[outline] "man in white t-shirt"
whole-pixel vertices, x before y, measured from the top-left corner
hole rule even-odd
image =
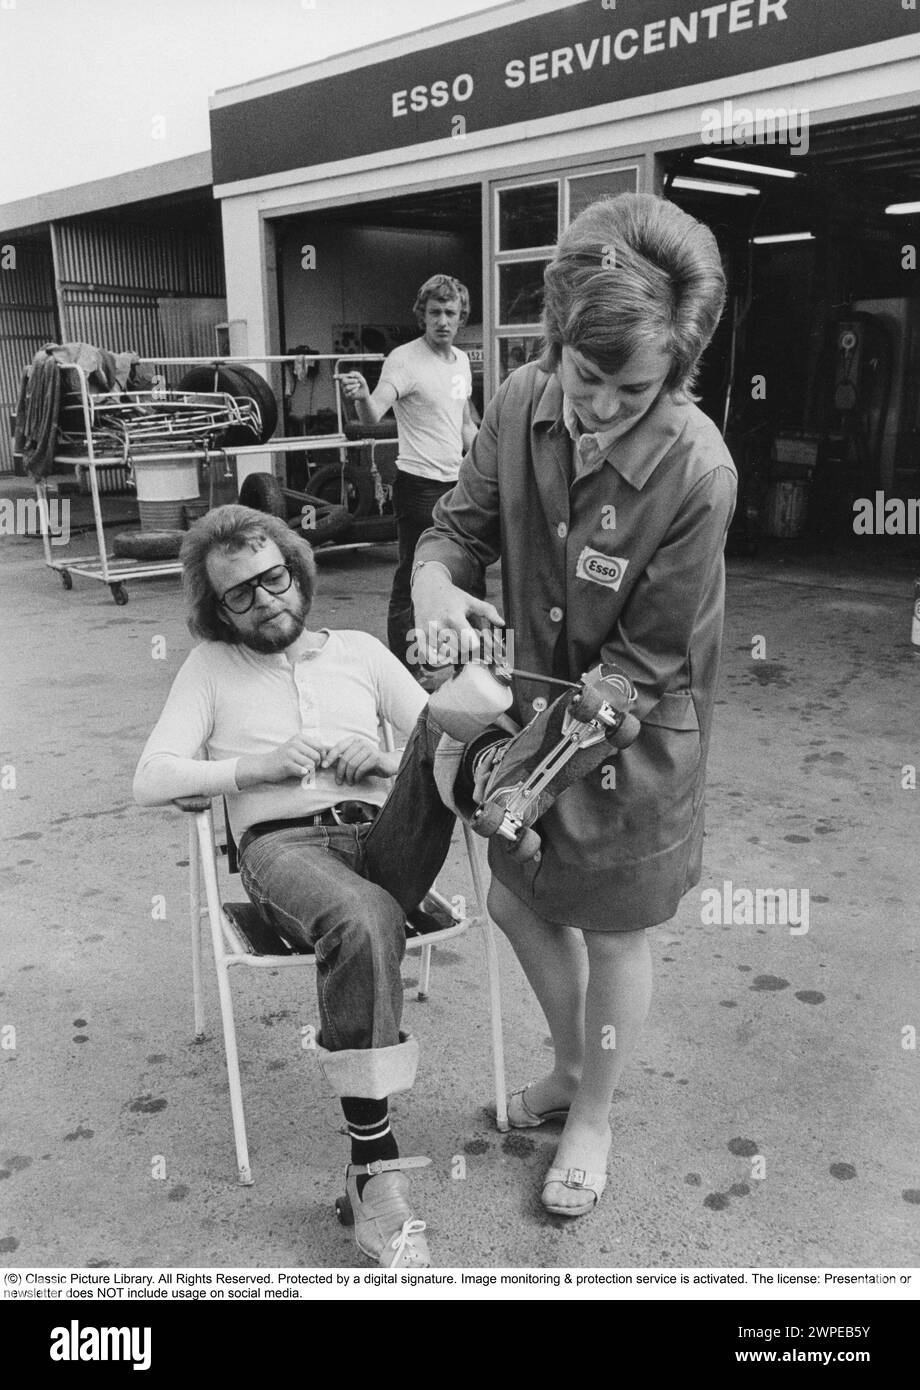
[[[413,618],[410,581],[415,546],[422,533],[429,528],[434,506],[456,483],[462,457],[472,443],[477,431],[470,404],[472,381],[468,356],[453,344],[457,333],[469,317],[470,302],[468,289],[453,277],[441,274],[430,277],[420,288],[413,310],[423,335],[393,350],[385,361],[377,388],[372,394],[359,371],[342,374],[342,393],[354,402],[361,422],[375,425],[392,406],[397,421],[399,445],[394,498],[399,554],[388,609],[388,644],[392,653],[418,676],[419,671],[411,656],[422,645],[412,640]]]
[[[310,631],[306,625],[316,577],[311,547],[277,518],[233,504],[213,510],[186,535],[181,554],[191,631],[203,641],[185,659],[139,762],[134,781],[135,799],[143,805],[179,804],[194,810],[196,798],[224,795],[239,854],[241,880],[251,900],[283,937],[316,953],[322,1071],[341,1101],[352,1146],[346,1180],[359,1248],[386,1266],[425,1266],[430,1261],[421,1223],[412,1212],[404,1170],[429,1160],[401,1159],[389,1122],[387,1095],[413,1085],[418,1044],[400,1030],[403,996],[400,965],[405,948],[407,912],[412,917],[447,855],[454,818],[438,796],[431,770],[440,730],[428,724],[426,695],[377,638],[359,631]],[[380,748],[377,726],[385,719],[409,738],[403,758]]]

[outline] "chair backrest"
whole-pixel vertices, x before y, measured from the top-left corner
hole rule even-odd
[[[238,848],[232,831],[226,797],[222,798],[225,827],[228,871],[232,874],[237,874],[239,870]]]

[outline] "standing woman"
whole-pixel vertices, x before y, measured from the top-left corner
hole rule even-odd
[[[439,505],[417,549],[413,589],[416,623],[458,633],[503,620],[490,604],[471,595],[488,565],[502,558],[504,623],[513,632],[516,667],[573,682],[600,663],[613,663],[633,681],[641,733],[630,747],[565,792],[538,824],[544,846],[539,860],[521,864],[492,840],[489,909],[515,949],[549,1024],[556,1053],[553,1069],[511,1097],[508,1120],[517,1128],[535,1127],[550,1118],[565,1118],[561,1140],[543,1188],[543,1204],[552,1212],[579,1217],[594,1208],[605,1187],[613,1092],[637,1044],[651,996],[651,961],[646,929],[672,918],[682,895],[700,880],[705,770],[720,653],[724,599],[724,542],[734,505],[737,473],[717,429],[690,396],[696,368],[724,306],[725,282],[716,240],[708,229],[663,198],[627,194],[589,206],[563,234],[545,276],[543,359],[512,372],[491,402],[453,491]],[[554,699],[559,686],[515,677],[513,714],[523,723]]]

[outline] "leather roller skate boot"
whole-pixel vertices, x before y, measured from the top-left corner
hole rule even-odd
[[[630,711],[637,695],[629,679],[609,663],[582,677],[579,683],[534,717],[519,734],[485,748],[486,734],[469,747],[467,764],[475,779],[474,799],[478,804],[469,824],[477,833],[490,838],[496,835],[512,855],[528,861],[540,852],[540,838],[531,828],[566,788],[595,769],[616,751],[629,745],[639,733],[640,723]],[[486,757],[492,760],[485,780],[476,774]]]
[[[409,1197],[408,1181],[402,1170],[428,1165],[432,1161],[424,1156],[379,1161],[364,1165],[349,1164],[346,1170],[346,1196],[336,1204],[337,1215],[344,1224],[353,1224],[356,1243],[360,1250],[386,1268],[428,1268],[432,1262],[424,1232],[427,1224],[415,1216]],[[359,1198],[357,1179],[370,1174]]]

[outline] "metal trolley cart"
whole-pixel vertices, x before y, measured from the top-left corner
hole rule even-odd
[[[342,482],[341,502],[345,504],[345,472],[349,450],[360,448],[369,451],[376,507],[380,516],[389,496],[376,465],[377,440],[346,432],[339,383],[342,363],[384,361],[382,354],[312,354],[309,362],[332,361],[338,430],[331,434],[267,438],[275,423],[265,418],[269,396],[276,413],[272,388],[260,376],[252,396],[219,389],[222,372],[256,363],[296,363],[295,356],[180,358],[140,358],[139,363],[156,368],[199,369],[194,391],[157,384],[152,390],[100,393],[90,390],[85,371],[76,363],[61,363],[61,370],[73,373],[79,390],[72,393],[73,404],[61,412],[69,418],[60,438],[70,451],[54,453],[54,465],[86,470],[91,495],[98,553],[56,560],[51,549],[52,530],[46,480],[36,481],[38,513],[46,566],[60,574],[64,589],[71,590],[75,575],[107,584],[117,605],[128,603],[125,581],[181,574],[177,559],[130,559],[109,554],[104,530],[99,472],[120,466],[133,475],[142,509],[144,484],[149,469],[179,474],[174,483],[189,503],[199,502],[198,467],[203,462],[212,474],[222,463],[229,477],[230,462],[254,456],[330,450],[338,453]],[[352,549],[375,543],[376,538],[329,540],[323,548]],[[311,505],[311,495],[276,484],[285,500]]]

